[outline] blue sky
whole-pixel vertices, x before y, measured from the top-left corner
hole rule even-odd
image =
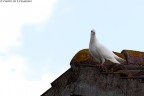
[[[144,51],[144,46],[142,43],[144,39],[143,37],[144,35],[144,1],[140,0],[137,1],[133,0],[123,0],[119,1],[113,0],[77,0],[78,1],[66,0],[35,0],[31,3],[15,3],[17,4],[9,3],[1,3],[0,9],[2,15],[0,16],[1,20],[0,35],[1,40],[0,44],[1,48],[0,47],[1,56],[0,60],[1,72],[0,76],[1,76],[0,84],[6,85],[8,83],[11,87],[9,89],[3,88],[4,92],[8,90],[11,92],[8,92],[14,96],[19,96],[20,92],[25,92],[24,96],[38,96],[48,89],[50,87],[50,83],[58,77],[70,67],[69,63],[73,57],[79,50],[83,49],[88,48],[90,36],[90,30],[95,29],[97,33],[97,38],[106,46],[110,49],[114,51],[120,52],[124,49]],[[0,93],[0,94],[4,96],[8,96],[10,94]],[[15,86],[13,89],[13,84]],[[14,14],[9,13],[13,12]],[[11,79],[12,81],[7,80]],[[16,91],[19,90],[19,93]],[[11,91],[9,90],[14,89]]]
[[[59,73],[60,69],[64,67],[65,68],[69,68],[69,63],[72,58],[76,52],[80,50],[88,47],[90,30],[95,29],[98,35],[97,37],[106,45],[112,50],[120,52],[121,50],[126,49],[139,50],[143,50],[141,44],[135,42],[141,42],[142,38],[144,21],[143,7],[142,2],[126,1],[128,2],[121,1],[117,2],[113,0],[114,1],[102,1],[100,2],[92,0],[88,1],[83,1],[83,3],[80,1],[74,1],[60,0],[55,8],[55,9],[51,18],[44,21],[40,24],[40,28],[37,29],[36,27],[39,27],[39,24],[33,25],[24,25],[23,28],[24,38],[23,42],[24,46],[20,50],[22,54],[28,58],[31,63],[31,67],[35,68],[37,72],[37,70],[41,70],[39,74],[35,74],[40,77],[42,73],[42,64],[48,67],[48,72],[49,70],[53,73]],[[137,38],[137,41],[133,40],[133,38]]]

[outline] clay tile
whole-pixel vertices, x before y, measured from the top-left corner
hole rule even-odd
[[[126,59],[124,55],[121,53],[115,52],[113,53],[120,57],[124,59]]]
[[[144,65],[144,52],[137,51],[131,50],[124,50],[121,52],[124,56],[125,54],[126,59],[128,64],[133,64],[136,65],[134,64],[139,65]]]

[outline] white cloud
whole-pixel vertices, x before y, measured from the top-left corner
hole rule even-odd
[[[14,47],[17,47],[22,45],[21,40],[22,36],[21,27],[23,24],[34,23],[38,23],[43,21],[51,16],[55,5],[57,1],[58,0],[34,0],[30,3],[4,3],[0,2],[0,49],[0,53],[5,54],[2,56],[0,56],[0,91],[0,96],[11,96],[9,95],[16,96],[39,96],[50,87],[50,83],[55,79],[55,75],[51,74],[44,74],[41,79],[42,80],[27,80],[24,75],[25,72],[29,71],[28,68],[28,63],[27,59],[19,55],[12,53],[10,49]]]
[[[52,12],[54,8],[55,4],[58,1],[56,0],[34,0],[30,3],[4,3],[0,2],[0,35],[0,52],[1,50],[4,51],[9,50],[9,47],[18,46],[20,45],[20,42],[19,42],[21,34],[21,29],[20,29],[23,24],[32,23],[37,23],[42,21],[48,18],[52,15]]]
[[[39,96],[43,93],[49,88],[50,88],[50,84],[55,78],[55,76],[51,74],[46,74],[42,76],[44,77],[40,80],[26,80],[25,77],[24,79],[22,75],[18,75],[11,73],[11,77],[9,74],[9,77],[6,77],[0,80],[0,90],[3,90],[0,92],[0,96],[11,96],[9,95],[16,96]],[[6,76],[8,76],[7,74]]]

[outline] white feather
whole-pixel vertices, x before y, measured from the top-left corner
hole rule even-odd
[[[94,30],[92,30],[91,33],[90,41],[89,45],[89,49],[90,53],[94,58],[99,60],[101,63],[102,64],[106,61],[104,60],[108,60],[114,63],[120,64],[121,63],[117,61],[121,60],[122,61],[123,60],[124,62],[124,60],[116,55],[111,51],[99,42],[95,36],[96,34]]]

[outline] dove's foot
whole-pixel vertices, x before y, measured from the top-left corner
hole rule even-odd
[[[97,64],[96,67],[97,67],[99,71],[104,71],[104,66],[101,64]]]

